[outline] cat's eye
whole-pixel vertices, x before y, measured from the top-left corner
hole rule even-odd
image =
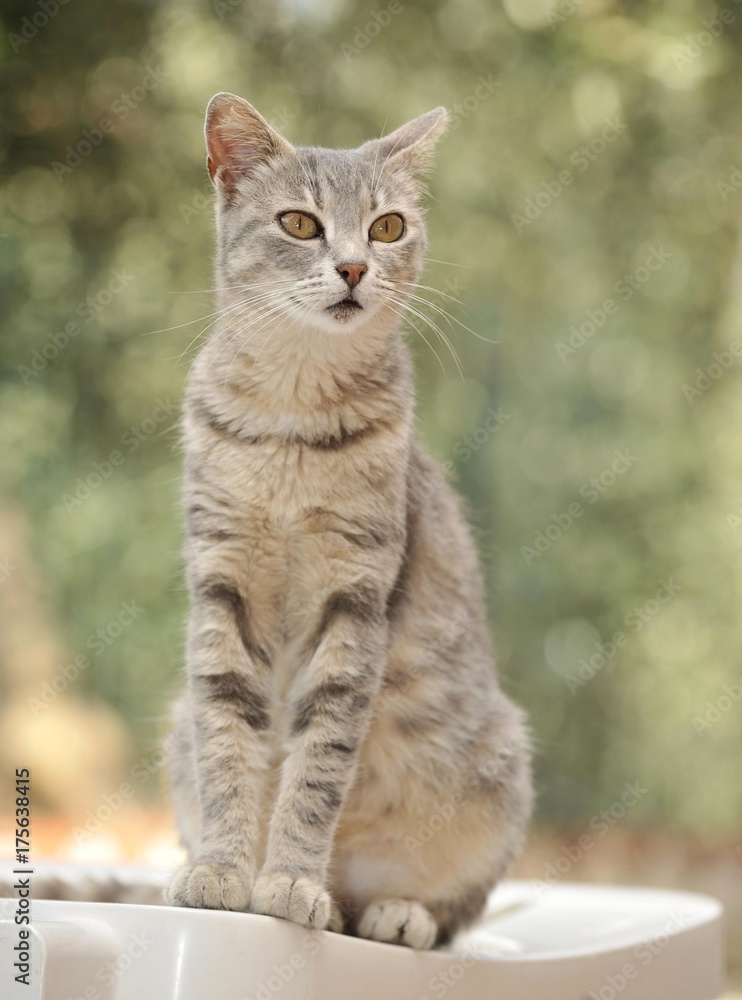
[[[289,212],[280,215],[278,220],[281,226],[286,232],[295,237],[301,239],[309,239],[318,236],[321,232],[320,227],[316,220],[311,216],[302,212]]]
[[[391,213],[378,218],[371,226],[369,232],[370,239],[387,243],[396,241],[402,236],[405,230],[405,226],[404,221],[401,216],[395,213]]]

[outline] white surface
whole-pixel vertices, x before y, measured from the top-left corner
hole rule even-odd
[[[0,903],[0,997],[4,1000],[248,1000],[378,1000],[604,1000],[711,1000],[722,992],[721,907],[715,900],[694,894],[562,884],[536,891],[529,883],[505,883],[492,896],[485,917],[444,951],[423,953],[323,932],[311,932],[290,923],[256,915],[119,904],[42,901],[33,902],[34,966],[41,965],[31,988],[13,983],[13,947],[18,941],[18,929],[12,921],[13,902]],[[119,869],[114,873],[126,881],[162,883],[163,873]],[[53,866],[53,872],[72,882],[82,874],[112,871]]]

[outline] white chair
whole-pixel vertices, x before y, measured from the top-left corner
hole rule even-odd
[[[423,953],[325,932],[311,932],[285,921],[255,915],[143,905],[35,900],[32,905],[31,987],[15,982],[19,927],[14,921],[17,899],[0,900],[0,996],[5,1000],[271,1000],[434,1000],[714,1000],[721,994],[723,962],[720,903],[691,893],[564,884],[541,888],[525,882],[510,882],[493,892],[484,918],[444,950]],[[123,867],[114,872],[123,883],[156,886],[164,882],[165,873]],[[100,870],[50,864],[45,870],[74,883],[101,874]]]

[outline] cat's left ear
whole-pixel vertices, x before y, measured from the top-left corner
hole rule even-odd
[[[362,152],[373,157],[380,164],[385,162],[390,166],[401,166],[415,173],[423,173],[430,169],[435,147],[447,127],[449,116],[445,108],[439,107],[410,121],[383,138],[367,142],[360,148]]]
[[[212,98],[207,108],[205,124],[205,134],[208,158],[207,165],[213,184],[229,199],[235,195],[240,180],[255,170],[257,166],[276,156],[291,155],[292,147],[246,100],[229,93],[219,93]]]

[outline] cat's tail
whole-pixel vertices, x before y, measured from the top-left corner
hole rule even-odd
[[[30,879],[31,900],[52,900],[149,905],[164,905],[163,888],[167,883],[170,873],[161,869],[125,866],[60,864],[52,862],[35,863],[29,866],[15,866],[11,860],[0,861],[0,898],[18,899],[16,884],[22,879]],[[25,870],[32,870],[32,875],[26,875]],[[24,871],[14,872],[14,868]]]

